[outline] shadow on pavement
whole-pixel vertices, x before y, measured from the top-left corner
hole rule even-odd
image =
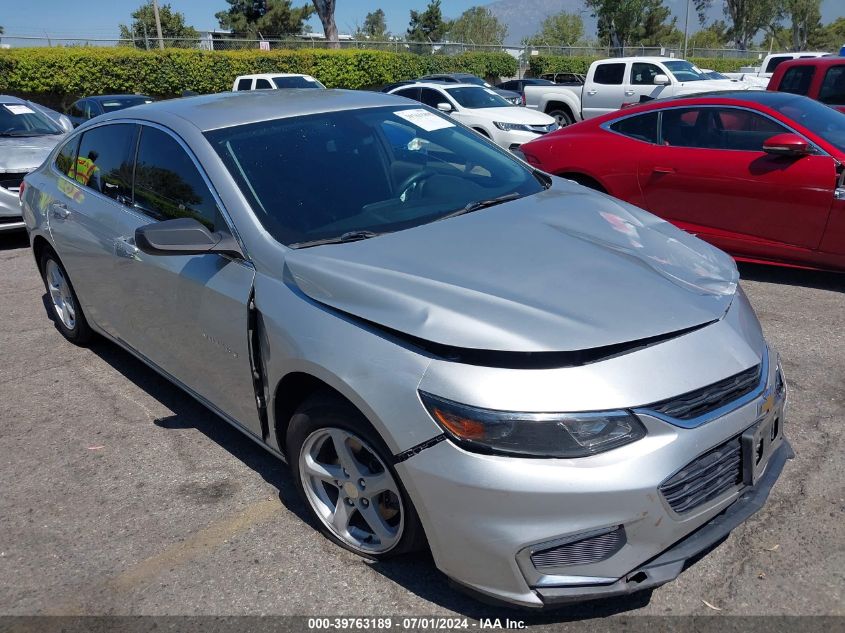
[[[29,247],[29,241],[27,233],[22,230],[17,230],[6,233],[0,233],[0,251],[19,249]]]
[[[800,269],[758,264],[744,263],[738,263],[741,280],[746,280],[806,287],[841,292],[845,292],[845,274],[841,273]]]

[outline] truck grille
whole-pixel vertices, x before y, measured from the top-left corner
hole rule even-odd
[[[753,391],[759,383],[762,364],[758,364],[752,368],[703,388],[644,407],[646,409],[660,413],[670,417],[682,420],[690,420],[714,411],[727,404]]]
[[[8,190],[14,193],[18,193],[22,182],[27,172],[22,173],[0,173],[0,187]]]
[[[534,566],[539,570],[570,565],[591,564],[608,558],[620,550],[626,541],[625,532],[621,525],[615,528],[600,534],[533,553],[531,559]]]
[[[682,514],[718,497],[727,491],[742,483],[741,450],[741,439],[737,436],[692,461],[677,473],[661,484],[659,490],[672,509],[678,514]]]

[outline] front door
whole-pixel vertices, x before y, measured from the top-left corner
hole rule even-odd
[[[717,107],[691,107],[662,110],[659,143],[646,149],[638,165],[638,176],[647,209],[733,252],[742,254],[743,244],[752,250],[764,244],[813,249],[818,247],[829,215],[836,180],[835,165],[831,157],[819,154],[795,158],[771,155],[762,151],[763,142],[770,137],[789,131],[774,120],[746,109]]]

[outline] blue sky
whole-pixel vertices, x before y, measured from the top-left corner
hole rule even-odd
[[[45,32],[53,37],[73,36],[102,37],[117,37],[119,22],[128,23],[132,11],[142,4],[142,0],[90,0],[86,2],[70,2],[66,0],[31,0],[24,2],[17,0],[0,0],[0,25],[4,26],[6,34],[43,36]],[[340,32],[349,32],[362,23],[368,12],[380,7],[385,11],[389,29],[394,32],[404,32],[407,28],[410,9],[423,10],[428,0],[337,0],[336,21]],[[171,6],[185,14],[188,23],[201,31],[218,27],[213,14],[229,6],[225,0],[171,0]],[[443,0],[442,5],[446,17],[455,17],[471,6],[483,3],[478,0]],[[322,26],[316,17],[311,20],[314,31],[322,31]],[[294,0],[293,5],[311,4],[310,0]],[[168,0],[158,0],[163,4]]]

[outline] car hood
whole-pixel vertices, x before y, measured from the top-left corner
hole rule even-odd
[[[466,109],[465,111],[472,114],[483,114],[484,117],[494,121],[512,123],[517,123],[531,125],[548,125],[556,121],[548,115],[538,111],[522,107],[513,106],[513,107],[490,108]]]
[[[346,313],[424,341],[466,349],[516,352],[579,351],[667,335],[721,319],[736,292],[738,273],[730,256],[638,208],[558,178],[553,187],[544,192],[480,211],[359,242],[321,246],[290,251],[286,257],[286,277],[311,299]]]
[[[46,136],[13,138],[0,137],[0,173],[21,172],[29,172],[41,165],[54,147],[67,135],[44,135]]]

